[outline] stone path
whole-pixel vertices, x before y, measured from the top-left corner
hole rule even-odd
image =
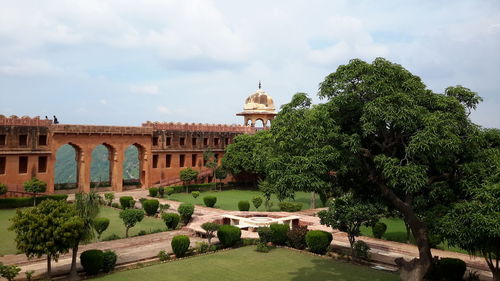
[[[229,211],[196,205],[192,221],[181,230],[160,233],[118,240],[94,243],[81,247],[80,252],[90,249],[114,250],[118,255],[118,264],[124,264],[154,258],[161,249],[171,253],[170,242],[173,236],[181,234],[190,235],[192,246],[198,241],[202,241],[201,234],[205,232],[201,229],[201,225],[206,222],[212,222],[221,218],[222,214],[245,215],[267,214],[264,212],[249,212]],[[402,257],[408,260],[418,257],[418,249],[414,245],[389,241],[362,236],[357,238],[366,242],[371,248],[371,256],[372,260],[394,266],[394,258]],[[336,249],[349,250],[349,244],[346,233],[335,230],[320,224],[319,218],[314,215],[323,208],[311,210],[305,210],[292,214],[299,216],[302,223],[307,223],[310,230],[322,230],[331,232],[334,237],[332,244]],[[464,260],[472,271],[477,271],[484,278],[492,277],[484,259],[454,252],[432,249],[433,256],[458,258]],[[0,258],[0,262],[7,264],[15,264],[21,266],[22,271],[35,270],[38,275],[46,272],[46,259],[39,259],[28,261],[24,255],[8,255]],[[68,271],[72,257],[68,254],[61,257],[57,263],[53,263],[53,272],[62,274]],[[115,194],[117,203],[120,196],[131,196],[137,201],[141,198],[148,198],[148,190],[131,190]],[[170,205],[170,211],[175,211],[182,202],[163,199],[159,199],[160,203]],[[242,231],[242,238],[258,238],[257,232]],[[291,213],[281,212],[270,212],[274,216],[289,216]],[[69,201],[74,197],[70,196]]]

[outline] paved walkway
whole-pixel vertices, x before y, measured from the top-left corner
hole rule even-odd
[[[211,222],[221,219],[221,214],[245,215],[269,214],[275,216],[289,216],[291,213],[281,212],[249,212],[229,211],[196,205],[192,221],[181,230],[159,233],[131,238],[90,244],[82,246],[79,252],[90,249],[114,250],[118,255],[118,264],[124,264],[154,258],[161,249],[171,253],[170,242],[173,236],[181,234],[190,235],[192,246],[198,241],[204,240],[199,236],[204,232],[200,226],[206,222]],[[389,241],[362,236],[357,238],[366,242],[371,248],[371,258],[375,261],[394,265],[394,258],[401,257],[409,260],[418,257],[418,249],[414,245]],[[334,237],[332,246],[345,250],[349,249],[349,244],[346,233],[335,230],[320,224],[319,218],[314,215],[321,209],[299,211],[292,214],[299,216],[301,223],[307,224],[310,230],[322,230],[331,232]],[[460,258],[465,261],[470,269],[479,273],[484,277],[491,276],[484,259],[454,252],[432,249],[433,256]],[[7,264],[15,264],[21,266],[23,272],[29,270],[35,270],[37,276],[46,272],[46,259],[37,259],[28,261],[24,255],[8,255],[0,258],[0,262]],[[69,271],[71,258],[70,253],[61,257],[57,263],[53,263],[53,273],[60,274]],[[137,201],[141,198],[148,198],[148,190],[132,190],[115,194],[117,203],[120,196],[131,196]],[[159,199],[160,203],[170,205],[170,211],[175,211],[182,202],[173,201],[165,199]],[[258,238],[257,232],[242,231],[242,238]],[[69,200],[74,199],[70,195]]]

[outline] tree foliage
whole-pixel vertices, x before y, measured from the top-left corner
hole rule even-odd
[[[47,184],[45,182],[33,177],[33,178],[23,183],[24,190],[27,192],[30,192],[34,194],[33,198],[34,206],[36,206],[36,197],[37,193],[42,193],[46,191]]]
[[[129,229],[135,226],[137,223],[142,221],[144,217],[144,213],[142,210],[136,209],[126,209],[122,211],[121,211],[119,215],[123,222],[126,228],[126,238],[128,238],[129,234]]]
[[[181,170],[179,175],[181,180],[186,187],[186,191],[188,194],[188,184],[192,181],[197,179],[199,173],[198,171],[188,167],[189,168],[186,168]]]

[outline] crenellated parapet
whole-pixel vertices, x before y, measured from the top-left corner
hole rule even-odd
[[[152,122],[148,121],[148,122],[142,124],[143,127],[147,127],[152,128],[155,130],[183,131],[186,132],[219,132],[242,133],[254,133],[256,129],[249,126],[237,125],[218,124],[184,123],[162,122]]]
[[[52,120],[46,119],[42,119],[38,116],[32,118],[32,117],[27,116],[19,117],[15,115],[13,115],[9,117],[3,116],[5,115],[0,115],[0,125],[7,126],[49,126],[53,123]]]
[[[76,125],[61,124],[57,125],[51,125],[51,131],[56,134],[85,134],[118,135],[152,135],[153,129],[149,127],[118,126],[109,126],[87,125]]]

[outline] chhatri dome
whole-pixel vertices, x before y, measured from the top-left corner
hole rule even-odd
[[[248,125],[248,121],[251,121],[251,126],[255,126],[256,122],[261,119],[264,127],[266,127],[276,115],[276,109],[272,97],[267,93],[261,89],[261,84],[259,80],[259,87],[257,91],[248,96],[245,102],[244,107],[244,111],[236,115],[240,116],[244,116],[244,121],[245,125]]]

